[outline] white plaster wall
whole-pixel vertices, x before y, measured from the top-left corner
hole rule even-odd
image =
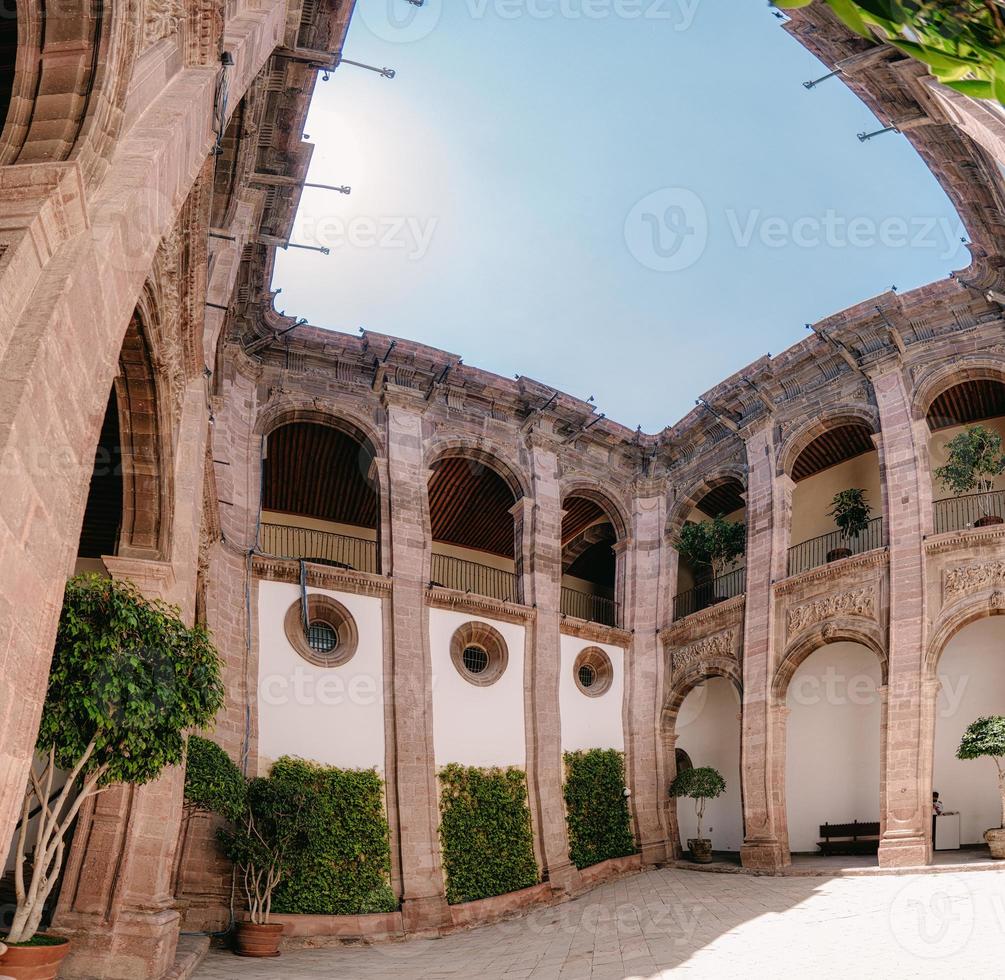
[[[818,852],[819,828],[823,823],[868,822],[880,820],[881,706],[879,690],[882,675],[876,654],[860,644],[843,642],[825,645],[814,653],[795,671],[786,697],[789,710],[786,752],[786,793],[790,849],[794,852]]]
[[[266,773],[272,761],[287,754],[345,768],[376,768],[383,773],[385,760],[383,673],[382,599],[310,588],[308,593],[331,596],[347,608],[355,620],[360,640],[355,654],[349,662],[336,668],[320,668],[304,660],[289,643],[283,625],[288,608],[300,598],[300,588],[294,584],[260,581],[258,587],[259,647],[258,705],[259,719],[259,773]]]
[[[525,627],[518,625],[436,608],[429,610],[429,620],[432,678],[434,751],[437,768],[451,762],[474,766],[526,766],[524,718],[524,657]],[[502,676],[487,688],[474,685],[461,676],[450,657],[450,639],[460,626],[471,621],[488,623],[502,635],[508,647],[508,665]]]
[[[623,712],[624,690],[624,651],[619,647],[606,644],[592,643],[573,636],[562,635],[560,644],[561,668],[559,688],[562,746],[564,752],[595,748],[624,750],[624,729]],[[610,688],[600,697],[589,697],[582,692],[576,683],[574,669],[575,661],[580,652],[591,647],[602,649],[611,660],[613,677]]]
[[[1005,714],[1005,617],[992,617],[970,624],[952,638],[944,651],[937,670],[942,686],[937,702],[933,781],[933,789],[939,792],[946,809],[959,811],[961,815],[961,844],[982,843],[984,830],[1001,825],[1001,810],[995,763],[989,759],[961,761],[954,758],[962,735],[971,722],[982,716]]]
[[[740,780],[740,749],[741,727],[739,716],[741,711],[739,696],[732,682],[725,678],[713,677],[691,691],[684,700],[677,718],[677,746],[687,752],[695,767],[712,766],[720,772],[726,783],[726,791],[721,797],[707,802],[702,827],[705,836],[710,838],[716,851],[739,851],[743,840],[742,802]],[[686,848],[687,839],[694,836],[696,829],[695,805],[693,800],[685,798],[677,801],[678,823],[682,846]]]

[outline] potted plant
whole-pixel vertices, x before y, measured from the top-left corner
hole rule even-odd
[[[713,586],[710,604],[722,601],[724,597],[714,595],[715,583],[736,560],[744,554],[746,542],[746,525],[742,522],[728,521],[721,514],[709,521],[687,522],[682,527],[676,546],[681,556],[695,569],[707,569],[711,574]]]
[[[183,761],[185,730],[208,725],[223,702],[220,661],[203,627],[186,628],[171,607],[144,598],[129,584],[89,575],[71,579],[67,584],[33,762],[22,808],[14,868],[16,909],[0,960],[0,974],[19,980],[47,980],[56,976],[70,945],[66,938],[39,933],[46,902],[62,870],[68,833],[84,802],[114,783],[143,784],[156,778],[166,767]],[[64,786],[56,789],[58,769],[68,773]],[[38,810],[37,828],[29,832],[31,814]]]
[[[947,462],[935,470],[937,478],[956,496],[976,492],[982,516],[973,522],[975,527],[1002,524],[1002,517],[992,513],[992,494],[995,478],[1005,472],[1005,456],[1002,452],[1002,440],[998,433],[980,424],[968,428],[950,441],[947,447]]]
[[[301,785],[271,778],[254,778],[248,782],[243,812],[233,827],[220,828],[218,835],[225,854],[233,863],[242,882],[249,909],[249,920],[237,924],[235,953],[248,957],[277,957],[284,925],[270,922],[272,900],[275,890],[289,873],[306,831],[311,808],[308,794]]]
[[[850,488],[839,492],[831,500],[831,509],[828,514],[834,521],[842,537],[849,545],[833,549],[826,554],[827,563],[852,556],[851,539],[856,538],[868,528],[871,512],[871,508],[866,499],[865,490],[858,488]]]
[[[992,858],[1005,859],[1005,767],[1002,762],[1005,755],[1005,716],[980,717],[969,725],[963,735],[957,753],[957,759],[968,760],[989,757],[996,764],[999,792],[1001,796],[1002,816],[1001,827],[988,829],[983,836],[989,846]]]
[[[712,845],[710,839],[702,837],[701,824],[707,800],[717,798],[725,791],[726,785],[720,773],[712,767],[698,767],[679,772],[668,790],[672,798],[688,797],[694,800],[697,819],[697,836],[687,841],[693,860],[698,863],[710,863],[712,859]]]

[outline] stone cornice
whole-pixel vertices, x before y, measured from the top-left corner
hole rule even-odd
[[[1005,524],[980,528],[973,528],[934,535],[926,538],[924,544],[926,554],[936,554],[955,551],[991,542],[1005,539]]]
[[[389,596],[392,590],[392,579],[383,576],[337,568],[321,564],[306,562],[307,585],[315,588],[383,598]],[[253,574],[258,578],[265,580],[298,584],[300,580],[299,561],[292,559],[275,558],[256,555],[253,560]]]
[[[867,552],[817,567],[779,581],[772,586],[775,596],[783,596],[799,590],[808,583],[836,579],[858,570],[887,564],[888,560],[888,548],[884,546]]]
[[[745,602],[745,593],[744,593],[681,618],[662,629],[659,634],[660,641],[666,646],[673,646],[682,641],[689,641],[701,634],[703,627],[713,623],[717,629],[721,625],[720,621],[724,620],[732,613],[736,611],[742,612]]]
[[[453,611],[458,611],[491,619],[520,624],[526,624],[536,620],[536,608],[508,602],[490,597],[480,596],[440,587],[427,587],[424,593],[426,604],[431,607]]]
[[[596,643],[605,643],[627,649],[631,644],[632,632],[621,628],[608,626],[580,619],[563,614],[560,621],[560,630],[562,634],[573,636]]]

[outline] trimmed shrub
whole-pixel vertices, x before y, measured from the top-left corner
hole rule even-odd
[[[625,781],[623,753],[616,750],[593,749],[565,753],[566,782],[564,788],[570,844],[570,858],[577,868],[582,869],[609,859],[627,856],[637,852],[631,825],[628,802],[624,794]]]
[[[192,810],[217,813],[231,821],[236,821],[244,811],[247,783],[240,769],[223,749],[215,743],[200,736],[192,735],[188,741],[186,760],[184,797],[186,806]]]
[[[297,791],[306,795],[297,842],[288,859],[289,872],[274,893],[272,911],[276,913],[346,915],[394,911],[398,904],[390,886],[390,847],[381,776],[372,770],[345,770],[291,757],[282,757],[274,763],[268,779],[283,793]]]
[[[531,819],[527,801],[526,777],[523,771],[515,767],[485,769],[449,764],[439,774],[441,789],[441,817],[440,832],[446,881],[447,900],[452,905],[516,891],[537,884],[540,876],[534,852]]]

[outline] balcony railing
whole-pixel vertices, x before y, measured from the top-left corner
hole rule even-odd
[[[933,516],[934,530],[935,534],[972,528],[978,520],[985,516],[995,516],[1005,519],[1005,491],[994,491],[988,494],[976,494],[935,500],[933,506]]]
[[[432,585],[512,602],[519,602],[518,580],[515,573],[440,554],[432,554],[431,559],[431,581]]]
[[[881,516],[870,521],[863,532],[853,538],[845,538],[840,531],[834,531],[803,542],[790,548],[788,552],[788,575],[791,576],[827,564],[827,554],[837,549],[848,548],[853,555],[884,547],[884,522]]]
[[[673,620],[677,620],[713,605],[717,602],[743,594],[745,590],[746,567],[737,569],[711,580],[699,584],[693,588],[674,597]]]
[[[379,568],[377,542],[336,533],[278,524],[262,523],[260,530],[259,550],[267,554],[285,558],[303,559],[340,568],[377,574]]]
[[[619,604],[614,600],[603,596],[591,594],[564,587],[561,590],[561,612],[566,615],[591,622],[613,627],[619,626]]]

